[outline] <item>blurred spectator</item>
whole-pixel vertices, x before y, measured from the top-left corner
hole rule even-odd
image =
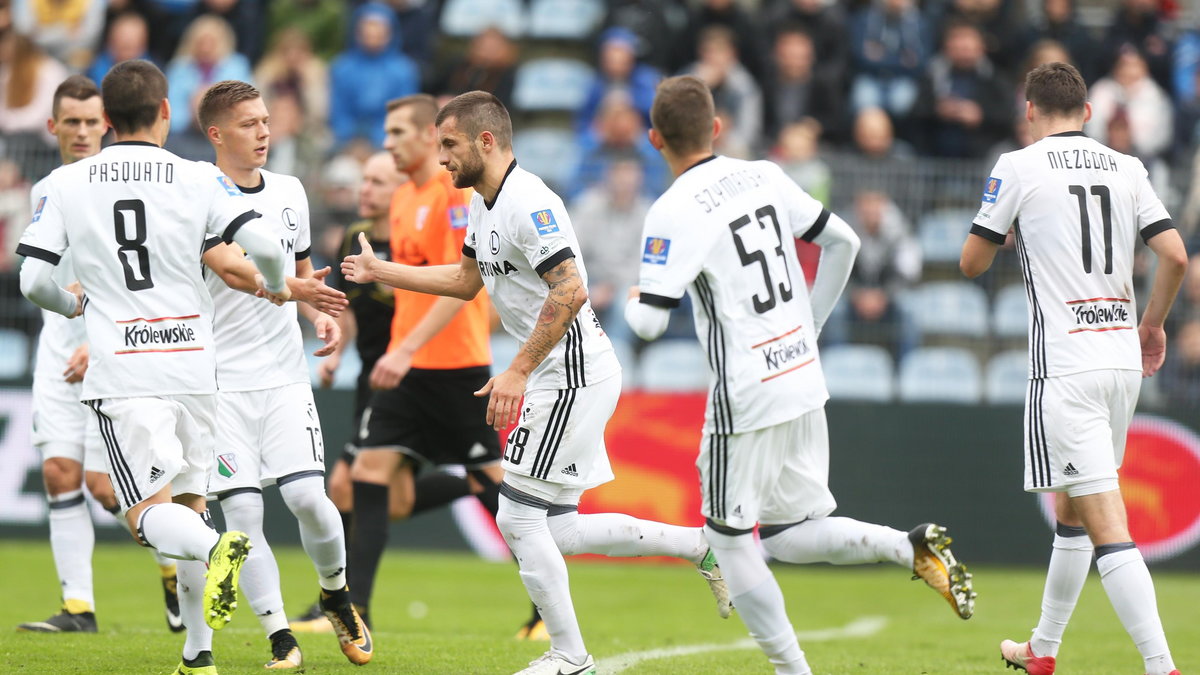
[[[736,58],[748,72],[756,78],[761,78],[764,72],[762,47],[763,35],[747,11],[736,0],[701,0],[698,6],[694,7],[689,17],[687,27],[678,45],[685,59],[697,53],[701,48],[709,29],[720,27],[727,31]]]
[[[1026,58],[1015,82],[1016,95],[1015,99],[1017,112],[1023,116],[1026,108],[1025,85],[1026,75],[1040,65],[1055,62],[1060,62],[1074,64],[1072,56],[1062,43],[1048,39],[1034,42],[1029,48]]]
[[[518,46],[497,28],[491,27],[482,31],[472,39],[465,57],[461,57],[451,63],[432,88],[437,93],[455,96],[469,91],[480,90],[494,94],[507,106],[511,105],[515,71],[518,58]]]
[[[818,155],[818,142],[822,132],[820,123],[810,118],[805,118],[786,126],[780,131],[773,158],[791,179],[812,196],[824,204],[829,205],[832,174],[828,165]]]
[[[925,146],[930,154],[943,157],[983,158],[989,148],[1008,134],[1012,118],[1011,89],[999,76],[985,54],[983,40],[978,28],[969,24],[959,23],[950,25],[945,34],[942,51],[930,61],[914,113],[922,128]]]
[[[943,16],[941,23],[943,40],[950,29],[958,24],[967,23],[976,27],[982,39],[988,60],[1006,76],[1014,75],[1024,55],[1024,32],[1015,17],[1015,7],[1019,4],[1010,0],[954,0]]]
[[[218,16],[226,21],[235,35],[232,48],[252,62],[261,56],[266,28],[264,0],[134,0],[131,4],[146,18],[148,25],[153,27],[150,36],[150,52],[155,62],[162,63],[168,62],[178,51],[190,26],[198,17],[208,14]]]
[[[1150,76],[1165,90],[1170,90],[1170,69],[1171,45],[1168,35],[1169,25],[1160,19],[1155,0],[1122,0],[1120,9],[1112,18],[1104,37],[1099,53],[1103,61],[1099,65],[1099,72],[1107,72],[1113,69],[1122,52],[1122,47],[1129,45],[1138,50],[1146,61]]]
[[[610,92],[618,90],[627,92],[633,105],[642,116],[645,123],[649,125],[649,114],[656,87],[662,76],[658,70],[651,66],[637,63],[639,38],[631,31],[621,27],[608,28],[601,36],[597,72],[586,99],[576,116],[576,128],[580,133],[591,127],[602,101]]]
[[[1110,138],[1110,122],[1122,115],[1128,116],[1130,151],[1145,161],[1160,157],[1172,142],[1173,120],[1171,102],[1167,94],[1150,76],[1146,61],[1138,51],[1126,46],[1117,58],[1110,75],[1100,79],[1090,88],[1089,97],[1092,107],[1092,116],[1085,129],[1089,136],[1122,151],[1113,145],[1116,141]]]
[[[1031,45],[1026,52],[1031,54],[1037,49],[1036,45],[1048,41],[1058,42],[1070,53],[1070,59],[1065,61],[1074,64],[1088,83],[1093,82],[1098,75],[1096,67],[1097,44],[1087,29],[1078,22],[1075,11],[1075,0],[1043,0],[1040,20],[1029,27],[1026,37],[1026,44]],[[1025,73],[1031,69],[1027,60]]]
[[[114,18],[109,27],[104,49],[99,52],[86,73],[97,85],[101,82],[112,66],[122,61],[139,58],[148,59],[149,32],[145,19],[138,13],[130,11],[121,13]]]
[[[29,38],[11,29],[0,33],[0,134],[32,134],[48,145],[54,144],[54,138],[46,129],[46,121],[50,116],[54,92],[58,85],[69,73],[63,65],[48,55]]]
[[[883,109],[876,107],[869,107],[860,111],[855,117],[853,132],[853,148],[861,158],[872,161],[909,160],[915,157],[915,150],[906,142],[895,138],[893,125],[890,117]]]
[[[269,21],[270,33],[273,37],[285,28],[292,27],[297,28],[307,35],[314,51],[321,59],[328,61],[335,57],[343,48],[347,32],[346,21],[346,3],[341,0],[270,0],[269,5]]]
[[[588,188],[572,203],[570,213],[581,247],[589,262],[589,299],[606,333],[615,341],[633,342],[633,336],[624,319],[623,312],[628,289],[637,283],[641,258],[641,235],[646,214],[652,202],[644,193],[642,164],[637,157],[629,157],[614,160],[608,164],[602,181]]]
[[[1170,339],[1166,360],[1160,374],[1162,392],[1171,406],[1180,410],[1195,410],[1200,404],[1200,318],[1193,317],[1185,322]]]
[[[662,72],[675,72],[690,60],[692,53],[679,53],[680,37],[686,28],[688,19],[687,5],[679,0],[607,0],[608,10],[603,24],[605,28],[622,28],[631,32],[637,37],[638,60]]]
[[[30,193],[31,185],[22,176],[20,167],[16,162],[8,160],[0,160],[0,272],[7,272],[14,268],[16,244],[24,229],[28,225],[30,217]]]
[[[202,15],[193,21],[184,34],[176,54],[167,67],[165,73],[168,81],[170,102],[172,107],[171,134],[188,134],[203,137],[202,131],[197,128],[194,113],[204,93],[211,84],[225,80],[252,81],[249,61],[235,50],[235,35],[227,20],[211,15]]]
[[[814,72],[814,53],[812,39],[800,28],[786,28],[777,34],[764,88],[765,106],[764,132],[769,139],[775,139],[786,125],[806,117],[816,120],[826,137],[839,138],[844,131],[841,116],[842,89],[840,82],[827,80]]]
[[[712,91],[716,108],[719,114],[724,113],[726,124],[722,130],[723,142],[741,147],[752,148],[759,142],[762,123],[762,94],[756,81],[739,61],[734,36],[730,30],[723,26],[715,25],[707,28],[701,33],[698,44],[698,60],[686,69],[686,73],[694,75],[706,83]]]
[[[849,46],[846,39],[847,29],[845,16],[839,3],[822,0],[776,0],[773,5],[764,8],[762,15],[768,38],[773,38],[776,31],[785,26],[798,26],[808,33],[814,44],[816,72],[824,76],[839,79],[846,76],[849,70]]]
[[[100,42],[104,24],[106,1],[102,0],[14,0],[11,7],[13,27],[16,31],[31,36],[36,43],[50,55],[77,70],[84,68],[90,63],[96,47]]]
[[[618,159],[636,158],[642,165],[644,177],[640,182],[647,195],[655,198],[665,190],[668,178],[668,170],[661,156],[650,144],[641,115],[632,105],[626,91],[613,91],[605,98],[597,118],[591,129],[580,138],[580,162],[569,184],[571,196],[576,196],[588,188],[602,182],[611,164]]]
[[[287,27],[276,34],[273,45],[255,70],[254,77],[270,106],[272,118],[272,157],[277,151],[276,128],[280,112],[274,103],[280,100],[290,100],[298,117],[296,121],[300,145],[296,148],[302,158],[314,156],[316,151],[324,148],[328,142],[329,81],[327,68],[324,62],[314,54],[307,34],[297,27]]]
[[[1172,82],[1179,113],[1176,126],[1177,136],[1180,146],[1190,148],[1200,143],[1200,27],[1186,32],[1177,42],[1174,51],[1173,78]]]
[[[1187,196],[1181,213],[1179,225],[1181,234],[1186,240],[1200,230],[1200,145],[1193,150],[1193,156],[1190,177],[1190,186],[1187,190]]]
[[[354,44],[335,59],[331,67],[331,87],[330,122],[336,148],[356,139],[366,139],[376,148],[382,144],[387,101],[417,92],[420,84],[417,66],[399,49],[400,37],[396,29],[396,16],[388,6],[378,2],[368,2],[355,11],[352,23],[355,31]]]
[[[399,44],[401,51],[413,61],[421,72],[421,83],[431,80],[435,75],[432,71],[425,72],[426,68],[431,67],[434,62],[434,42],[438,34],[438,18],[440,1],[436,0],[380,0],[385,4],[391,7],[395,14],[396,20],[395,26],[399,36]]]
[[[321,153],[312,144],[313,139],[305,134],[305,117],[302,104],[295,91],[286,89],[266,95],[266,101],[270,117],[270,153],[266,167],[269,171],[296,176],[307,175],[309,166],[317,164]]]
[[[919,247],[898,207],[882,192],[864,190],[856,196],[853,216],[849,221],[862,242],[844,296],[848,300],[839,304],[825,329],[824,337],[834,344],[845,341],[879,344],[889,348],[895,356],[901,357],[919,343],[919,331],[899,302],[900,295],[919,280],[922,262]]]
[[[871,5],[854,16],[851,23],[850,38],[855,74],[850,93],[850,103],[853,110],[857,111],[867,107],[883,108],[896,118],[903,118],[909,115],[915,102],[931,36],[923,18],[911,0],[875,0]]]
[[[267,14],[266,4],[269,0],[202,0],[196,11],[197,15],[210,14],[224,18],[233,29],[236,37],[235,42],[236,51],[246,57],[250,63],[257,63],[263,54],[266,42]]]

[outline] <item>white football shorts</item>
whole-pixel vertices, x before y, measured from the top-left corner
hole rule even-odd
[[[787,422],[748,432],[726,435],[706,433],[702,439],[697,465],[700,474],[703,516],[719,525],[738,530],[750,530],[757,524],[788,524],[829,515],[836,507],[836,502],[828,487],[829,449],[828,432],[824,408],[819,408]]]
[[[60,377],[52,377],[35,375],[32,388],[32,405],[33,419],[32,442],[42,453],[43,461],[55,457],[66,458],[83,464],[86,471],[105,473],[109,472],[105,447],[100,437],[96,416],[80,400],[83,383],[69,383]]]
[[[100,434],[105,444],[110,468],[110,478],[123,512],[143,501],[170,484],[172,497],[185,494],[206,495],[213,457],[216,404],[215,395],[172,395],[168,396],[99,399],[87,402],[96,413]]]
[[[1030,492],[1067,492],[1072,498],[1119,489],[1117,470],[1122,463],[1128,429],[1134,413],[1140,389],[1141,373],[1137,371],[1106,369],[1083,372],[1064,376],[1030,380],[1027,391],[1024,421],[1024,441],[1025,457],[1024,488]]]
[[[604,430],[616,407],[621,388],[621,375],[617,374],[595,384],[573,389],[526,391],[518,424],[510,433],[503,456],[502,467],[506,473],[528,476],[540,480],[571,487],[590,488],[613,480],[613,475],[604,442]]]
[[[275,483],[278,479],[292,476],[323,475],[325,468],[322,430],[309,383],[294,383],[285,386],[246,392],[218,392],[217,397],[217,415],[216,450],[209,489],[210,498],[214,498],[227,491],[240,488],[258,489]]]

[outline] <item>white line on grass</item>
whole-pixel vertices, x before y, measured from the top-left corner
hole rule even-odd
[[[603,659],[597,662],[597,670],[606,675],[623,672],[644,661],[714,652],[755,649],[759,646],[753,639],[746,638],[730,643],[709,643],[679,646],[627,653]],[[887,623],[887,618],[879,616],[865,616],[854,620],[842,627],[797,632],[800,644],[871,636],[882,630]]]

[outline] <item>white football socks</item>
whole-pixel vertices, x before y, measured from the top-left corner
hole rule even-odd
[[[244,531],[251,540],[251,548],[240,574],[240,587],[268,637],[277,631],[288,627],[281,591],[280,573],[271,548],[263,533],[263,503],[261,492],[242,492],[221,499],[220,506],[225,518],[227,529]]]
[[[546,509],[517,502],[501,494],[496,522],[519,565],[521,578],[532,601],[538,609],[550,636],[551,649],[574,663],[582,663],[588,655],[573,607],[566,564],[547,525]]]
[[[710,527],[705,527],[703,531],[716,556],[738,614],[774,667],[778,675],[810,675],[810,670],[787,615],[781,590],[755,545],[752,534],[732,535],[722,534]]]
[[[913,564],[913,549],[906,533],[892,528],[841,517],[825,517],[802,522],[763,539],[764,546],[771,556],[781,561],[798,564],[824,562],[839,565],[861,564],[890,561],[910,569]]]
[[[1133,640],[1143,658],[1147,675],[1167,675],[1175,669],[1158,612],[1154,586],[1149,572],[1139,550],[1130,543],[1102,545],[1096,548],[1097,556],[1096,561],[1102,584],[1119,619]]]
[[[1083,528],[1072,528],[1060,524],[1054,538],[1041,607],[1041,617],[1030,641],[1031,649],[1035,655],[1056,657],[1065,631],[1088,575],[1092,561],[1093,545]]]
[[[589,553],[617,557],[666,556],[681,558],[698,565],[709,548],[701,528],[691,528],[638,519],[624,514],[611,513],[582,515],[573,509],[550,516],[546,521],[562,555]]]
[[[218,542],[219,534],[207,525],[199,513],[181,504],[173,503],[161,503],[147,507],[141,514],[138,524],[138,532],[141,539],[167,557],[182,560],[197,560],[207,563],[212,549]]]
[[[55,496],[48,497],[50,542],[64,602],[72,600],[85,603],[88,611],[94,611],[94,602],[92,560],[95,542],[95,534],[88,506],[81,490],[74,490]]]
[[[345,535],[340,513],[326,494],[323,476],[311,476],[280,485],[279,490],[286,504],[297,519],[303,547],[312,561],[317,572],[320,586],[327,591],[339,590],[346,587],[346,556]]]
[[[194,659],[202,651],[211,651],[213,632],[204,619],[203,596],[207,566],[206,562],[195,560],[181,560],[177,565],[177,589],[182,621],[187,630],[185,643],[183,649],[183,658]]]

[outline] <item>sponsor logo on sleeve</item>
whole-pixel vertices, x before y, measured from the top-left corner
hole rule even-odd
[[[560,231],[553,213],[550,209],[545,209],[530,214],[540,236],[544,236]]]
[[[38,202],[31,221],[33,223],[39,222],[47,202],[47,196],[42,196]]]
[[[241,196],[242,194],[239,188],[234,184],[230,178],[224,175],[221,175],[216,178],[218,182],[228,195],[233,196]]]
[[[1002,180],[994,177],[989,177],[985,184],[985,189],[982,198],[983,202],[988,203],[995,203],[997,199],[1002,183]]]
[[[668,259],[670,244],[670,239],[655,237],[647,237],[643,254],[643,262],[651,264],[661,265],[665,265]]]
[[[465,206],[451,206],[448,211],[449,222],[452,229],[462,229],[467,227],[468,223],[468,208]]]

